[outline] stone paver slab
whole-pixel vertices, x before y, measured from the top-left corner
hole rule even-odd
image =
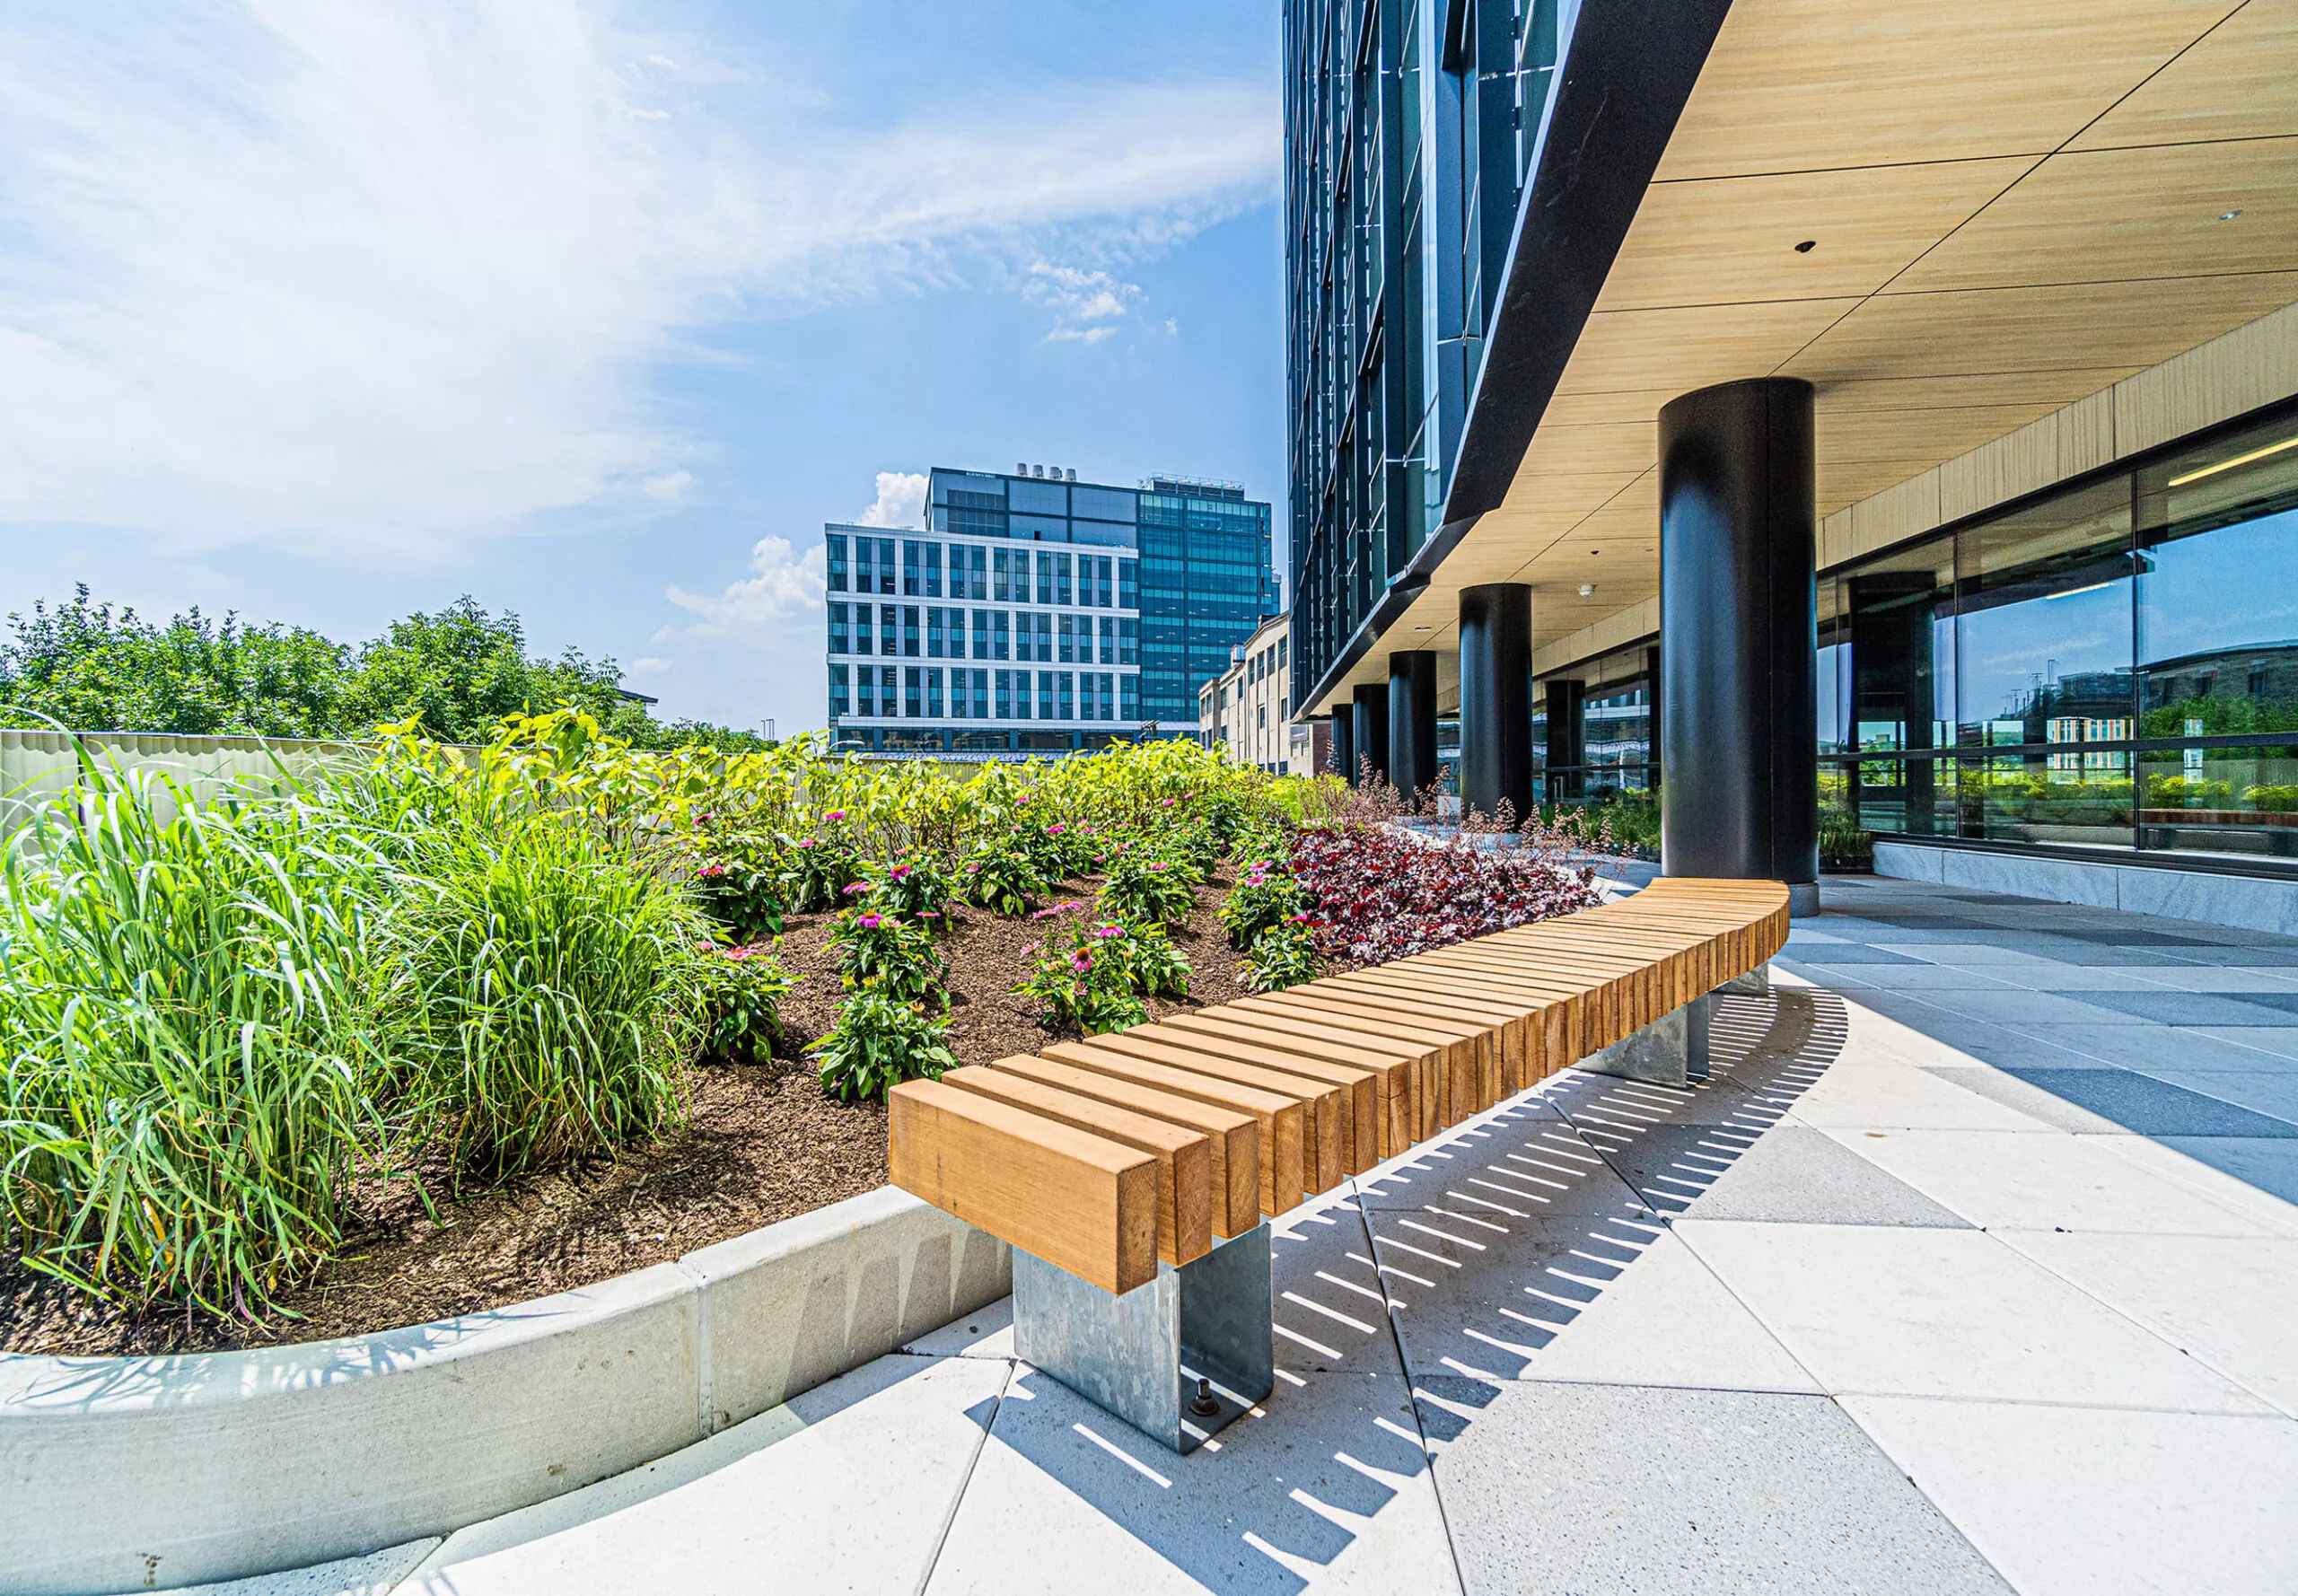
[[[2127,1134],[2121,1126],[1996,1068],[1978,1066],[1965,1067],[1926,1066],[1927,1074],[2070,1134]]]
[[[2149,1136],[2298,1137],[2298,1125],[2171,1083],[2132,1069],[2091,1070],[2033,1069],[2020,1067],[2006,1072],[2133,1131]]]
[[[2094,1137],[2007,1136],[2000,1132],[1914,1130],[1883,1131],[1834,1132],[1848,1149],[1973,1223],[1990,1230],[2007,1228],[2256,1236],[2273,1232],[2255,1219],[2115,1156]]]
[[[2004,1592],[2008,1588],[1958,1531],[1831,1401],[1818,1397],[1534,1383],[1504,1390],[1438,1456],[1435,1478],[1469,1592],[1571,1592],[1575,1596],[1688,1596],[1695,1592],[1864,1592],[1870,1596]]]
[[[2281,1417],[2241,1417],[2103,1408],[1848,1397],[1843,1407],[2025,1596],[2253,1596],[2298,1590],[2298,1536],[2290,1533],[2298,1492],[2298,1425]]]
[[[442,1543],[434,1536],[362,1556],[275,1574],[187,1587],[171,1587],[171,1596],[387,1596]]]
[[[1894,1178],[1823,1131],[1799,1125],[1784,1125],[1753,1135],[1725,1127],[1658,1127],[1606,1156],[1659,1213],[1698,1217],[1812,1223],[1967,1225],[1969,1222]]]
[[[2161,1408],[2241,1413],[2262,1408],[2255,1398],[1984,1232],[1940,1229],[1759,1224],[1740,1222],[1679,1220],[1673,1228],[1827,1390],[2078,1403],[2109,1402]]]
[[[921,1585],[1012,1372],[1001,1361],[894,1354],[654,1465],[452,1535],[400,1590],[408,1596],[623,1596],[638,1590],[732,1596],[768,1588],[794,1592],[914,1591]]]
[[[1456,1592],[1451,1553],[1409,1390],[1399,1375],[1358,1370],[1304,1376],[1283,1374],[1262,1417],[1244,1416],[1196,1452],[1180,1456],[1130,1429],[1046,1376],[1023,1367],[1004,1402],[925,1588],[929,1596],[970,1593],[1228,1592],[1288,1596],[1299,1592]]]

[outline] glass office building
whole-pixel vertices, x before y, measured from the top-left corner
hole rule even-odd
[[[1276,607],[1268,504],[1246,500],[1239,486],[1156,478],[1135,488],[1080,482],[1059,468],[1035,467],[1009,475],[936,468],[929,477],[925,529],[902,530],[834,524],[827,528],[827,696],[833,747],[873,750],[1060,752],[1194,726],[1196,685],[1226,667],[1229,647]]]
[[[1486,331],[1497,309],[1519,201],[1554,73],[1558,41],[1556,0],[1462,5],[1438,0],[1286,0],[1284,12],[1290,529],[1296,697],[1320,680],[1441,520],[1480,366]]]

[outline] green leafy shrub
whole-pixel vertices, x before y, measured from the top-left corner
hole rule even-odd
[[[957,872],[960,897],[965,902],[1010,917],[1029,912],[1035,899],[1047,885],[1027,855],[1004,847],[990,840],[975,845]]]
[[[1261,932],[1252,943],[1239,970],[1240,980],[1249,990],[1259,993],[1281,990],[1317,978],[1324,971],[1325,962],[1317,952],[1312,927],[1302,916]]]
[[[2180,776],[2149,777],[2145,788],[2149,803],[2159,808],[2180,807],[2203,809],[2221,807],[2232,798],[2232,782]]]
[[[920,850],[907,851],[889,865],[864,864],[861,875],[864,905],[879,912],[891,914],[907,922],[941,922],[953,894],[950,873],[937,858]]]
[[[873,990],[899,1003],[925,1001],[943,978],[944,968],[929,933],[922,926],[880,910],[856,908],[842,914],[833,926],[829,937],[837,951],[842,982],[849,991]]]
[[[782,887],[785,899],[791,912],[806,913],[837,908],[844,903],[847,888],[864,880],[861,860],[848,840],[833,828],[846,818],[843,811],[831,811],[823,832],[791,838],[783,855],[785,874]]]
[[[846,1101],[881,1101],[890,1086],[918,1078],[937,1079],[956,1062],[947,1045],[947,1023],[927,1016],[919,1004],[902,1002],[881,990],[863,990],[847,1000],[832,1029],[808,1048],[818,1057],[820,1081],[829,1096]]]
[[[2245,788],[2244,800],[2260,811],[2279,813],[2298,812],[2298,785],[2259,785]]]
[[[788,871],[783,857],[749,842],[710,847],[695,869],[695,886],[704,912],[742,942],[779,933],[782,928]]]
[[[706,1057],[739,1064],[765,1063],[780,1032],[778,1001],[794,984],[771,951],[744,945],[720,950],[700,960],[697,984],[706,1026],[703,1047]]]
[[[1304,912],[1310,906],[1308,897],[1289,876],[1265,860],[1250,865],[1224,900],[1220,917],[1232,946],[1241,950],[1250,949],[1260,935]]]
[[[1098,901],[1105,916],[1128,924],[1173,925],[1185,922],[1195,908],[1195,888],[1201,879],[1187,863],[1155,855],[1139,846],[1127,849],[1110,862]]]
[[[1192,971],[1190,963],[1161,926],[1137,927],[1116,926],[1118,936],[1103,939],[1104,957],[1117,963],[1130,988],[1144,996],[1186,997]],[[1095,927],[1097,934],[1104,928]]]
[[[1126,935],[1121,926],[1090,924],[1075,916],[1076,903],[1039,912],[1040,917],[1054,917],[1055,923],[1043,941],[1027,945],[1022,951],[1034,961],[1026,976],[1011,990],[1036,1001],[1043,1024],[1055,1030],[1077,1030],[1087,1035],[1101,1034],[1148,1022],[1148,1008],[1135,989],[1127,961],[1110,946]]]

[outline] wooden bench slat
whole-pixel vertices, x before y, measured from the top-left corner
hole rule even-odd
[[[1312,1196],[1337,1187],[1346,1174],[1342,1154],[1346,1110],[1340,1087],[1296,1073],[1232,1058],[1203,1048],[1143,1035],[1148,1028],[1138,1027],[1091,1039],[1093,1046],[1296,1098],[1303,1103],[1303,1177],[1305,1192]]]
[[[1261,1222],[1260,1123],[1252,1113],[1145,1086],[1075,1065],[1023,1055],[1005,1057],[988,1066],[993,1071],[1057,1087],[1074,1095],[1095,1099],[1204,1135],[1207,1141],[1213,1202],[1212,1229],[1224,1237],[1241,1235]]]
[[[1104,1290],[1121,1294],[1154,1278],[1157,1266],[1158,1162],[1153,1155],[1022,1109],[933,1081],[917,1080],[898,1084],[889,1093],[890,1174],[894,1183],[950,1213]]]
[[[1283,1051],[1312,1057],[1326,1057],[1375,1071],[1379,1084],[1373,1134],[1374,1162],[1390,1156],[1409,1142],[1395,1143],[1392,1131],[1408,1101],[1412,1072],[1443,1059],[1444,1043],[1417,1043],[1400,1036],[1323,1023],[1297,1013],[1272,1012],[1230,1004],[1197,1015],[1172,1017],[1167,1023],[1191,1026],[1198,1022],[1249,1030]]]
[[[1261,1212],[1274,1216],[1297,1206],[1305,1197],[1305,1144],[1310,1116],[1309,1105],[1297,1097],[1265,1091],[1200,1072],[1164,1065],[1100,1046],[1098,1038],[1083,1041],[1051,1043],[1042,1049],[1042,1057],[1214,1104],[1252,1113],[1259,1124],[1259,1199]]]
[[[1152,1154],[1159,1165],[1157,1252],[1162,1259],[1177,1267],[1210,1252],[1213,1200],[1210,1145],[1206,1136],[1159,1118],[986,1066],[964,1066],[943,1074],[942,1083],[1017,1107]]]
[[[1342,1161],[1348,1174],[1363,1173],[1379,1162],[1379,1129],[1390,1073],[1402,1067],[1397,1059],[1329,1043],[1313,1048],[1285,1045],[1284,1034],[1247,1025],[1218,1007],[1175,1013],[1152,1027],[1132,1032],[1150,1039],[1203,1039],[1180,1043],[1310,1077],[1342,1088],[1344,1099]]]

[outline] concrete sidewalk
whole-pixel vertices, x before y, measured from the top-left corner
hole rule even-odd
[[[215,1590],[427,1593],[1217,1591],[2270,1592],[2298,1590],[2298,1054],[2263,1013],[2298,1015],[2298,943],[2207,927],[1886,882],[1829,882],[1829,914],[1797,926],[1773,998],[1722,1000],[1714,1080],[1687,1092],[1572,1073],[1288,1217],[1276,1231],[1279,1389],[1264,1408],[1187,1459],[1167,1452],[1009,1356],[1010,1334],[993,1310],[650,1468],[452,1536],[347,1564]]]

